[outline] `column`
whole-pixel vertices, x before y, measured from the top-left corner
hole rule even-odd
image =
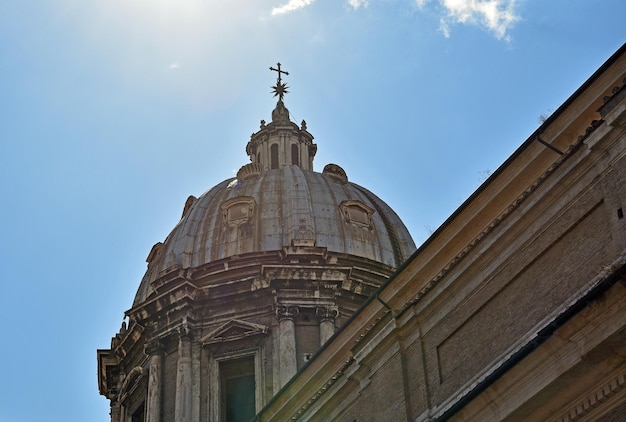
[[[338,311],[336,307],[332,306],[325,306],[316,308],[316,314],[319,320],[320,340],[320,347],[325,344],[328,339],[334,334],[335,328],[335,319],[338,315]]]
[[[121,419],[121,404],[116,398],[111,400],[111,409],[110,414],[111,418],[111,422],[122,422]]]
[[[277,309],[277,316],[279,320],[278,338],[279,348],[279,380],[281,389],[293,376],[297,371],[296,341],[295,340],[295,325],[294,318],[299,312],[298,307],[281,305]]]
[[[180,328],[179,335],[178,355],[177,366],[176,392],[175,411],[175,422],[191,422],[192,406],[192,370],[191,347],[191,331],[185,324]]]
[[[161,422],[161,413],[162,377],[162,370],[163,354],[162,345],[157,341],[151,341],[146,347],[145,353],[150,356],[149,361],[148,386],[146,405],[146,422]]]
[[[201,390],[200,386],[201,382],[201,378],[200,374],[201,368],[201,359],[202,347],[199,342],[195,342],[192,346],[191,354],[192,358],[192,407],[191,418],[192,422],[200,422],[200,406]]]

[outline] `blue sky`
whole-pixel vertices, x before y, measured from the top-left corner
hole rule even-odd
[[[331,162],[343,167],[352,181],[369,188],[397,211],[419,244],[451,214],[539,125],[539,118],[557,109],[625,40],[626,3],[621,0],[368,0],[0,0],[0,163],[2,291],[0,313],[4,326],[0,365],[0,422],[60,421],[108,421],[108,402],[97,394],[96,348],[108,348],[146,268],[145,259],[153,244],[164,239],[180,217],[187,195],[198,195],[235,173],[247,160],[245,145],[261,119],[269,120],[275,101],[270,92],[276,76],[267,68],[281,61],[291,90],[285,100],[295,122],[305,119],[318,145],[315,170]]]

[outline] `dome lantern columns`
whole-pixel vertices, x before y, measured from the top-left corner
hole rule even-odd
[[[289,112],[283,101],[284,95],[288,93],[288,85],[282,81],[282,75],[290,75],[287,71],[281,70],[281,64],[277,62],[277,68],[270,67],[271,71],[277,72],[277,82],[272,88],[274,96],[279,98],[275,108],[272,112],[272,121],[268,124],[261,119],[260,130],[252,135],[246,147],[246,151],[252,163],[260,163],[264,171],[296,164],[304,170],[313,170],[313,159],[318,148],[313,142],[313,137],[307,130],[307,123],[303,120],[300,127],[296,124],[291,122]]]
[[[264,171],[280,168],[291,165],[296,165],[305,170],[313,170],[313,160],[317,150],[317,145],[313,143],[314,137],[307,130],[305,121],[299,126],[289,120],[289,112],[280,100],[272,114],[272,122],[267,124],[263,120],[259,131],[252,134],[251,138],[246,147],[246,151],[252,163],[260,163]]]

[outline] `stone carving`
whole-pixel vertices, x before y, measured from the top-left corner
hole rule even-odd
[[[316,314],[317,318],[321,321],[333,321],[338,315],[338,310],[336,306],[321,306],[316,308]]]
[[[347,175],[343,168],[335,164],[330,163],[325,166],[322,173],[332,178],[333,179],[342,183],[347,183],[348,179]]]
[[[153,262],[159,255],[160,253],[160,249],[163,244],[162,242],[159,242],[155,243],[145,261],[149,264]]]
[[[267,326],[240,320],[234,319],[225,323],[202,339],[201,341],[204,345],[238,340],[252,336],[266,334],[269,330]]]
[[[263,173],[263,168],[262,164],[258,163],[250,163],[245,165],[240,168],[237,174],[237,179],[245,181],[251,179],[255,178],[259,176]]]
[[[190,209],[196,201],[197,199],[195,196],[191,195],[187,198],[187,199],[184,206],[183,212],[181,218],[183,218],[186,216]]]
[[[340,208],[344,217],[344,221],[359,227],[373,229],[372,216],[375,210],[359,201],[351,200],[344,201],[340,204]]]
[[[584,399],[571,408],[556,421],[561,422],[572,422],[581,420],[589,413],[596,408],[603,402],[622,390],[626,387],[626,373],[620,373],[608,383],[590,394]]]
[[[144,348],[144,353],[149,356],[163,353],[163,346],[161,342],[157,339],[156,339],[147,343]]]
[[[138,366],[133,368],[124,379],[121,386],[120,391],[120,396],[124,396],[128,390],[131,382],[140,380],[146,373],[146,370],[142,367]]]
[[[279,305],[276,309],[276,314],[278,319],[280,320],[287,319],[292,319],[296,317],[294,316],[297,316],[299,312],[299,308],[297,306],[289,305]]]
[[[235,226],[246,222],[250,220],[253,214],[256,204],[254,198],[247,196],[240,196],[226,201],[220,206],[223,214],[223,221],[224,225],[228,225]]]

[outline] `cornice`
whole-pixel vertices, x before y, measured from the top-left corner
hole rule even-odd
[[[304,414],[312,405],[316,403],[318,399],[328,391],[339,379],[343,377],[348,367],[354,363],[355,359],[351,357],[347,360],[346,360],[339,370],[334,373],[331,377],[329,377],[325,384],[314,393],[300,409],[289,418],[290,421],[296,421],[301,418]]]
[[[482,231],[470,242],[451,260],[417,293],[413,299],[406,302],[398,311],[398,315],[400,315],[417,302],[436,286],[438,282],[442,279],[454,268],[477,246],[505,220],[519,208],[557,169],[575,153],[580,149],[584,142],[603,122],[602,120],[593,120],[590,125],[585,131],[584,135],[579,136],[576,143],[570,146],[566,152],[562,155],[538,178],[526,189],[507,207],[505,211],[492,220],[490,224]]]
[[[615,376],[601,387],[597,389],[576,403],[574,403],[555,420],[558,422],[575,422],[583,419],[592,412],[602,406],[606,405],[607,400],[626,388],[626,370],[623,368],[621,372]]]

